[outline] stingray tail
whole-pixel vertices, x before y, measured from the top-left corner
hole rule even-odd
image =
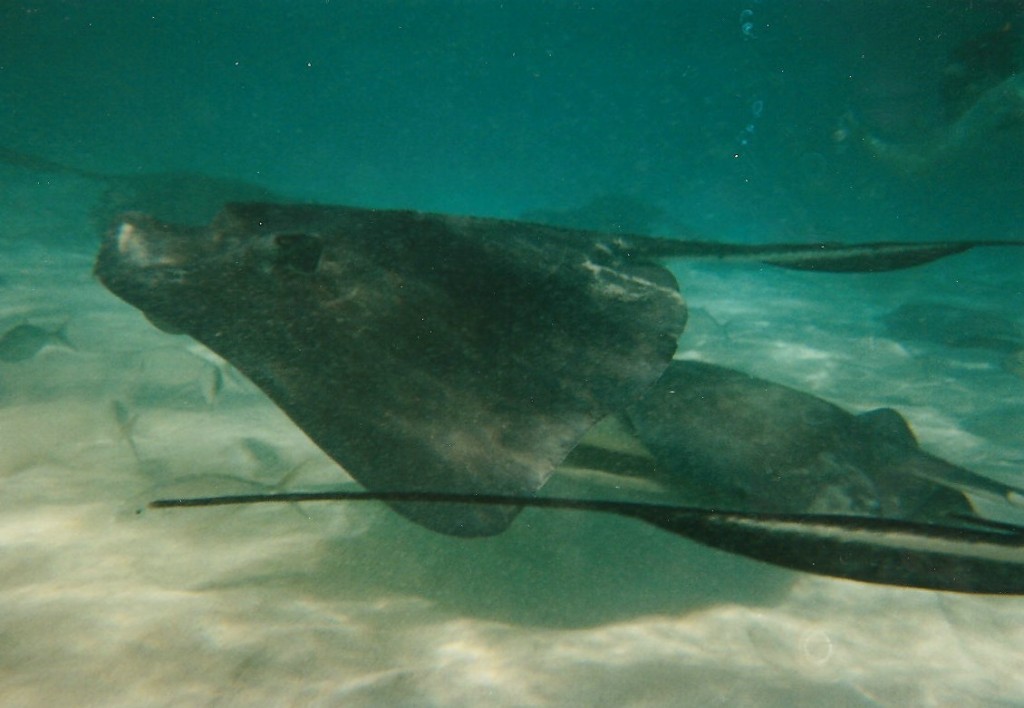
[[[1024,241],[998,240],[983,240],[917,243],[901,242],[873,242],[857,244],[819,243],[802,244],[746,245],[640,237],[621,245],[624,252],[658,260],[680,258],[695,260],[757,262],[788,269],[840,273],[879,272],[904,269],[924,264],[979,247],[1024,247]]]
[[[156,500],[149,505],[153,508],[210,506],[232,504],[315,501],[378,501],[410,503],[506,505],[610,513],[641,520],[665,530],[715,548],[795,570],[873,583],[968,593],[1024,595],[1024,527],[1003,523],[950,526],[853,516],[763,514],[715,511],[666,505],[574,499],[420,493],[310,492],[298,493]]]
[[[820,515],[777,515],[666,509],[662,510],[630,510],[628,514],[715,548],[796,570],[879,584],[968,593],[1024,594],[1024,528],[1008,524],[983,528],[937,525],[864,517]]]

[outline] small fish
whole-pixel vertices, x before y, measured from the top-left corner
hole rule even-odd
[[[220,393],[224,387],[224,375],[221,369],[214,365],[210,364],[204,377],[205,381],[201,382],[201,386],[202,394],[207,404],[212,405],[216,403]]]
[[[0,360],[11,363],[24,361],[32,358],[46,346],[55,345],[75,350],[74,346],[67,336],[67,322],[55,330],[47,330],[32,324],[22,323],[9,330],[0,337]]]
[[[224,389],[227,381],[227,377],[231,374],[229,363],[215,353],[204,347],[193,343],[186,348],[189,353],[207,364],[207,370],[199,381],[199,387],[207,404],[213,405],[218,401],[220,394]]]
[[[138,419],[138,414],[131,411],[126,403],[120,400],[116,400],[111,402],[111,407],[119,428],[121,434],[129,446],[136,460],[141,462],[142,460],[133,437],[136,423]]]

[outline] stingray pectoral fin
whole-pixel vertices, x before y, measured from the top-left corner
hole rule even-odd
[[[1008,533],[862,517],[819,515],[765,515],[652,507],[624,509],[624,513],[709,546],[791,569],[873,583],[958,592],[992,594],[1024,594],[1024,532]]]
[[[628,246],[648,257],[665,259],[678,258],[724,261],[749,261],[763,263],[787,269],[842,273],[891,271],[917,266],[979,247],[1022,247],[1024,242],[997,240],[985,240],[923,243],[897,242],[873,242],[857,244],[823,243],[763,245],[743,245],[684,240],[638,238]]]
[[[902,472],[966,495],[979,495],[1009,503],[1019,507],[1024,505],[1024,490],[958,466],[921,450],[912,430],[904,417],[893,409],[881,408],[855,416],[858,424],[878,442],[887,444],[892,449],[904,449],[913,451],[906,459],[906,463],[899,468]]]
[[[1007,502],[1019,508],[1024,506],[1024,489],[1007,484],[995,479],[978,474],[964,468],[959,467],[927,453],[921,452],[916,463],[907,469],[911,474],[965,494],[983,496],[1003,502]]]
[[[167,320],[145,312],[144,315],[148,321],[159,329],[169,334],[178,335],[184,334],[184,331],[180,328],[172,324]]]
[[[911,448],[918,448],[918,442],[906,419],[898,412],[891,408],[880,408],[856,415],[856,419],[863,428],[878,439],[883,440],[895,445]]]

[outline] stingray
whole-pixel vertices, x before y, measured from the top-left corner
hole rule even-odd
[[[373,492],[355,498],[380,498],[414,521],[443,533],[473,537],[501,532],[526,505],[624,513],[713,546],[791,567],[872,581],[979,592],[1020,592],[1020,529],[976,519],[957,527],[850,515],[730,513],[656,505],[539,499],[532,495],[602,417],[632,414],[636,435],[656,449],[659,427],[640,415],[675,378],[671,359],[686,313],[673,278],[658,262],[673,257],[752,260],[787,267],[840,272],[904,268],[980,245],[1020,245],[1003,242],[982,243],[740,246],[609,235],[495,220],[338,207],[249,204],[228,206],[206,229],[178,227],[138,215],[126,217],[102,244],[95,271],[105,285],[165,329],[187,333],[214,349],[260,386],[320,446]],[[196,503],[230,503],[231,498]]]
[[[922,451],[907,421],[894,409],[882,408],[855,415],[818,397],[730,369],[698,361],[674,361],[655,385],[617,416],[619,424],[641,443],[651,459],[642,474],[680,492],[687,503],[709,508],[762,513],[834,513],[942,523],[973,512],[965,493],[1016,504],[1024,498],[1024,492],[962,468]],[[568,459],[588,451],[587,437]]]
[[[186,333],[218,353],[261,388],[317,445],[371,491],[532,496],[593,425],[638,400],[669,366],[687,316],[675,279],[660,261],[676,257],[755,261],[790,268],[840,272],[889,270],[923,263],[981,245],[1021,246],[1016,241],[746,246],[605,234],[502,220],[332,206],[249,203],[228,205],[207,228],[175,226],[138,214],[126,216],[102,243],[94,270],[103,284],[165,330]],[[395,501],[391,505],[411,520],[445,534],[483,537],[506,529],[520,505],[414,504]]]

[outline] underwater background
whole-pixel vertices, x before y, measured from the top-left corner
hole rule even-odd
[[[348,482],[348,478],[252,385],[191,339],[161,332],[91,277],[98,240],[119,211],[138,209],[178,223],[204,224],[229,200],[290,200],[504,217],[603,230],[749,243],[838,241],[1024,239],[1023,2],[527,2],[9,1],[0,14],[0,334],[30,323],[39,336],[27,344],[0,339],[0,705],[478,705],[1015,705],[1024,700],[1024,600],[888,588],[794,573],[720,553],[627,520],[529,509],[499,537],[469,541],[431,534],[379,506],[313,505],[173,511],[142,510],[157,496],[294,488]],[[759,265],[672,263],[691,314],[676,355],[725,365],[815,394],[857,412],[890,405],[908,418],[924,449],[979,473],[1019,486],[1024,463],[1024,252],[992,248],[889,274],[836,275],[782,271]],[[586,482],[569,474],[549,482],[552,495]]]

